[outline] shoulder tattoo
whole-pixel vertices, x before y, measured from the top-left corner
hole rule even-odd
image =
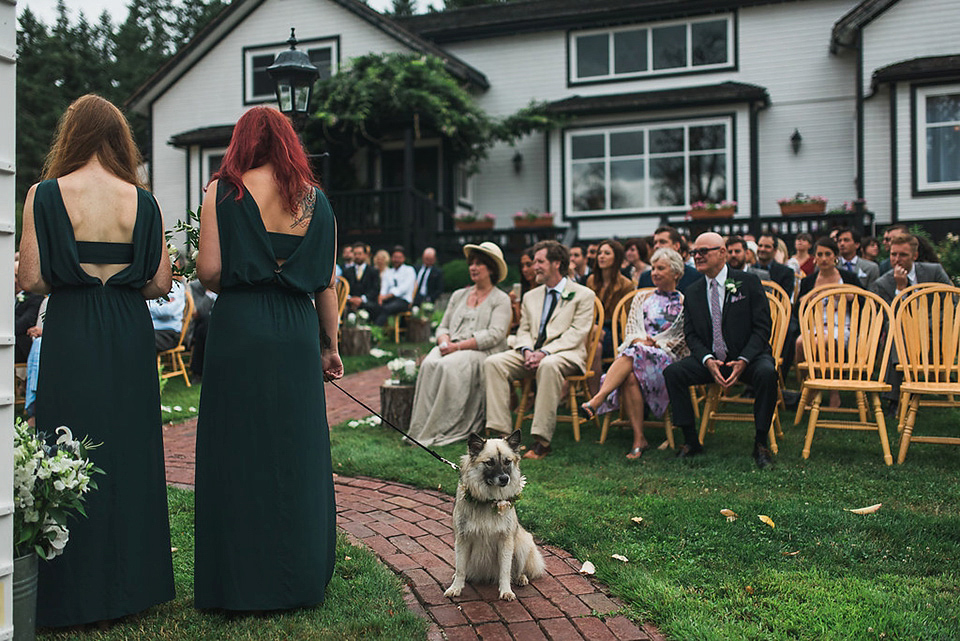
[[[298,212],[295,216],[293,223],[291,224],[291,228],[302,227],[306,227],[313,216],[314,209],[316,202],[316,194],[314,188],[309,188],[305,193],[300,202]]]

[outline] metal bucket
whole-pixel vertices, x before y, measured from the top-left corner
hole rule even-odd
[[[33,641],[36,636],[36,621],[38,578],[38,555],[33,553],[14,559],[13,589],[13,607],[14,641]]]

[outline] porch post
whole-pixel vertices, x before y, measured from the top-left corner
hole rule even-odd
[[[413,242],[415,237],[413,192],[414,186],[414,133],[412,127],[406,127],[404,135],[403,202],[402,221],[403,228],[402,238],[410,256],[415,256],[419,248],[414,246]]]

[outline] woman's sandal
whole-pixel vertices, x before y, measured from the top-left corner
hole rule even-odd
[[[596,418],[596,412],[587,401],[579,406],[578,413],[581,418],[588,421]]]
[[[625,457],[629,460],[637,460],[641,458],[644,452],[650,449],[650,445],[642,447],[636,447],[631,450]]]

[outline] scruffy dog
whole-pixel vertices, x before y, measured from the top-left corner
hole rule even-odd
[[[501,600],[515,600],[511,582],[522,586],[543,574],[544,561],[531,536],[518,522],[514,504],[520,497],[525,481],[519,470],[521,433],[518,429],[506,438],[484,439],[475,433],[468,437],[468,453],[461,458],[460,475],[453,515],[456,563],[453,582],[444,594],[448,597],[459,596],[467,580],[497,582]]]

